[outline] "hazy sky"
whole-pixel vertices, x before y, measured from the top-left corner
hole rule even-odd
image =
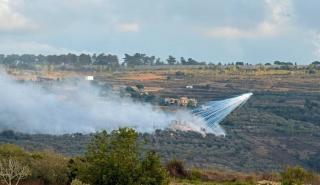
[[[166,57],[170,54],[178,57],[183,56],[213,62],[224,62],[243,61],[252,63],[267,62],[275,60],[291,61],[301,63],[309,63],[320,58],[320,21],[319,0],[59,0],[0,0],[0,53],[33,53],[38,54],[65,53],[72,52],[99,53],[103,52],[117,54],[141,52],[162,57]]]

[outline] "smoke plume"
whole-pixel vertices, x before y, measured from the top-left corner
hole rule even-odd
[[[100,90],[92,85],[88,82],[81,80],[65,81],[51,84],[49,87],[30,82],[24,83],[20,83],[12,79],[7,75],[0,72],[0,131],[7,130],[28,133],[56,134],[77,133],[91,133],[105,129],[109,131],[117,129],[120,127],[129,127],[134,128],[140,132],[152,132],[156,129],[164,129],[169,128],[173,130],[192,131],[198,132],[204,135],[207,133],[212,133],[216,135],[225,135],[225,131],[221,127],[219,123],[234,110],[249,99],[252,93],[244,94],[236,97],[223,100],[210,102],[191,112],[186,110],[182,110],[175,112],[166,112],[150,104],[135,102],[128,98],[123,98],[110,91],[103,97],[99,96]]]
[[[200,130],[198,125],[193,123],[200,120],[187,111],[180,111],[176,113],[168,113],[158,109],[150,104],[133,102],[130,98],[122,98],[110,92],[107,96],[103,98],[99,96],[99,89],[92,87],[89,83],[81,82],[62,82],[56,85],[52,85],[49,90],[40,86],[35,83],[20,83],[12,79],[6,75],[0,72],[0,130],[11,130],[28,133],[60,134],[71,133],[89,133],[98,131],[104,129],[111,131],[120,127],[131,127],[140,132],[151,132],[157,129],[163,129],[168,128],[173,120],[180,120],[194,126],[192,126],[195,131]]]

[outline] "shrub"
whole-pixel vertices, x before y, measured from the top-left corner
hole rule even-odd
[[[190,170],[188,173],[188,178],[191,180],[201,180],[203,175],[201,171],[193,169],[194,170]]]
[[[2,144],[4,145],[0,145],[0,156],[5,158],[9,158],[10,157],[15,159],[19,159],[21,161],[25,161],[29,156],[29,154],[20,147],[16,145],[10,144]]]
[[[71,183],[71,185],[90,185],[85,183],[84,183],[77,179],[74,179]]]
[[[162,166],[159,155],[158,155],[153,151],[150,152],[149,151],[145,159],[142,163],[142,172],[141,185],[165,185],[169,183],[168,178],[168,173],[164,167]]]
[[[167,163],[166,167],[170,175],[171,176],[173,177],[184,178],[188,177],[188,174],[186,170],[185,171],[184,163],[182,161],[176,160],[172,160]]]
[[[114,131],[110,134],[104,131],[96,135],[88,146],[88,150],[83,159],[75,161],[77,169],[72,171],[78,171],[77,177],[84,182],[97,185],[111,185],[115,184],[120,185],[131,185],[135,184],[144,185],[163,185],[168,184],[166,173],[160,163],[160,159],[155,153],[148,153],[145,159],[141,160],[140,156],[142,156],[138,143],[138,134],[133,129],[121,128],[118,130]]]
[[[281,180],[283,185],[301,185],[307,182],[313,181],[314,177],[314,175],[310,172],[307,171],[301,167],[287,167],[281,174]]]
[[[32,172],[33,178],[39,179],[43,180],[46,185],[61,185],[68,184],[68,171],[69,173],[68,166],[68,159],[61,155],[53,153],[54,152],[40,152],[38,153],[34,153],[32,156],[33,159],[30,165]]]

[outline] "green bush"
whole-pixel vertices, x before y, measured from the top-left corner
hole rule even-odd
[[[188,173],[188,178],[191,180],[201,180],[203,175],[202,176],[202,172],[198,170],[194,169],[192,171],[191,169]]]
[[[142,162],[142,172],[141,185],[165,185],[169,183],[168,178],[168,173],[164,167],[162,166],[159,155],[158,155],[153,151],[150,152],[149,151],[146,157]]]
[[[68,184],[68,176],[69,172],[67,164],[68,164],[68,159],[61,155],[51,152],[33,152],[35,153],[28,152],[16,145],[8,144],[0,145],[0,158],[7,159],[11,158],[18,161],[23,165],[29,166],[31,174],[29,180],[33,179],[37,179],[43,181],[47,185],[63,185]]]
[[[69,179],[68,176],[69,172],[68,165],[68,159],[61,155],[51,152],[38,152],[40,153],[36,153],[32,154],[32,160],[30,164],[30,166],[32,170],[32,174],[34,179],[41,179],[45,184],[50,185],[63,185],[68,184]]]
[[[166,172],[160,162],[160,158],[154,153],[148,153],[145,159],[141,159],[142,154],[140,153],[140,149],[138,143],[138,134],[133,129],[121,128],[118,130],[114,131],[110,134],[104,131],[96,135],[88,146],[87,152],[83,159],[79,159],[75,161],[76,169],[72,170],[77,172],[76,177],[84,182],[97,185],[111,185],[115,184],[120,185],[164,185],[168,184]]]
[[[313,173],[307,171],[301,167],[288,167],[281,173],[281,177],[282,185],[302,185],[305,183],[313,181],[314,177]]]
[[[90,185],[85,183],[84,183],[77,179],[74,179],[71,183],[71,185]]]

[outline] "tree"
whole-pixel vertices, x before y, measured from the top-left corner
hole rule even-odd
[[[187,61],[183,58],[185,57],[181,57],[180,59],[180,63],[183,65],[186,65],[187,63]]]
[[[13,55],[7,55],[4,59],[3,63],[7,65],[15,65],[19,62],[20,58],[20,56],[15,54],[11,54]]]
[[[152,155],[146,158],[143,162],[140,157],[142,153],[139,153],[138,135],[135,130],[127,128],[121,128],[118,130],[114,131],[109,135],[105,130],[95,136],[90,143],[83,159],[76,162],[77,169],[78,171],[77,178],[87,183],[98,185],[111,185],[115,184],[120,185],[132,185],[149,184],[145,182],[156,182],[155,185],[159,184],[160,185],[165,184],[166,177],[162,170],[163,169],[153,169],[161,166],[158,158]],[[151,179],[157,170],[159,170],[155,179]]]
[[[294,64],[291,62],[284,62],[278,61],[274,61],[274,65],[278,65],[289,66],[289,65],[291,66]]]
[[[320,65],[320,62],[319,61],[315,61],[310,64],[314,65]]]
[[[187,65],[197,65],[200,63],[195,60],[191,58],[188,58]]]
[[[167,61],[169,65],[173,65],[177,63],[176,58],[170,55],[169,56],[167,60]]]
[[[79,57],[79,64],[82,65],[87,65],[91,64],[91,59],[90,55],[85,54],[81,54]]]
[[[115,131],[110,135],[105,131],[102,132],[95,136],[91,143],[88,146],[87,152],[85,156],[85,160],[87,164],[85,164],[86,168],[81,172],[80,168],[80,178],[85,182],[89,182],[90,184],[101,185],[117,184],[122,185],[128,184],[128,185],[132,184],[136,181],[138,176],[137,172],[139,167],[139,161],[137,149],[137,134],[134,130],[130,129],[120,129]]]
[[[239,66],[243,66],[244,64],[244,62],[236,62],[236,65]]]
[[[64,58],[65,56],[64,63],[68,64],[72,64],[73,65],[78,63],[78,56],[74,54],[68,53],[70,54],[65,55]]]
[[[145,54],[137,53],[133,55],[132,56],[128,54],[125,54],[124,63],[125,64],[129,67],[132,67],[140,65],[154,65],[155,61],[155,56],[152,56],[150,57]]]
[[[164,185],[168,184],[168,173],[164,167],[162,166],[159,155],[155,154],[157,153],[153,151],[149,151],[147,155],[145,160],[142,163],[142,171],[143,175],[141,179],[141,185]]]
[[[8,159],[3,159],[0,163],[0,177],[2,182],[8,185],[12,185],[13,183],[16,185],[18,185],[20,181],[21,180],[31,175],[29,167],[21,164],[17,161],[10,158]]]

